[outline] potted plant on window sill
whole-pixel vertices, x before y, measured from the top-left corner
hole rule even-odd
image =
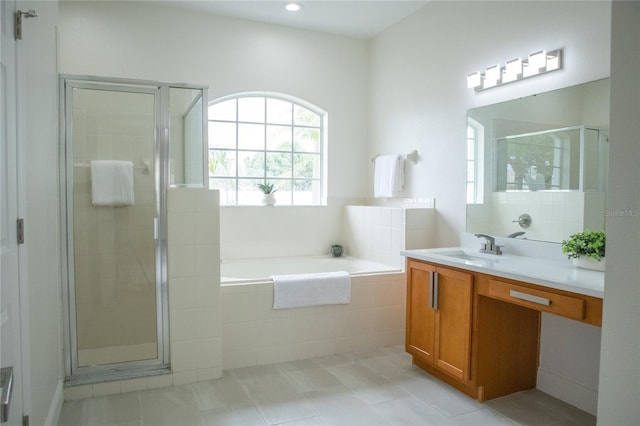
[[[264,193],[263,198],[261,204],[267,206],[271,206],[275,205],[276,201],[274,193],[278,190],[274,188],[274,184],[267,182],[265,183],[258,184],[259,189]]]
[[[592,231],[587,229],[580,233],[570,235],[569,240],[562,240],[562,249],[563,253],[567,254],[569,259],[573,259],[573,262],[576,267],[600,271],[604,271],[605,267],[605,233],[601,231]]]

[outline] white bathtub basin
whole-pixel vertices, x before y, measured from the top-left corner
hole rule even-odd
[[[399,268],[379,263],[374,261],[344,256],[338,258],[327,255],[321,256],[306,256],[225,260],[221,261],[221,279],[222,285],[232,285],[244,283],[271,281],[271,276],[276,275],[296,274],[347,271],[353,276],[384,273],[400,272]]]

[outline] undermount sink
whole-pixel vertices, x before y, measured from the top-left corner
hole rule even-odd
[[[450,258],[470,264],[476,264],[481,266],[501,261],[500,260],[499,257],[495,255],[470,254],[469,252],[461,250],[455,250],[453,251],[449,251],[437,252],[438,255]]]

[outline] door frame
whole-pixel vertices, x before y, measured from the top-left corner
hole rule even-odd
[[[65,359],[67,383],[79,384],[118,378],[168,372],[169,367],[168,324],[168,309],[166,277],[167,260],[166,255],[166,232],[159,231],[166,228],[166,214],[162,213],[162,205],[166,203],[166,171],[161,162],[162,146],[167,143],[158,130],[164,127],[160,111],[161,99],[161,89],[156,85],[132,83],[121,81],[116,82],[69,76],[60,76],[61,127],[60,162],[61,208],[63,255],[63,287]],[[78,364],[75,299],[73,225],[73,133],[66,130],[72,127],[72,89],[82,89],[112,92],[150,94],[154,96],[154,109],[155,113],[153,155],[155,172],[154,181],[154,219],[158,230],[155,240],[157,359],[134,361],[83,367]]]
[[[27,217],[27,206],[25,193],[26,183],[24,133],[26,124],[26,78],[24,52],[23,45],[13,38],[14,15],[18,8],[18,0],[6,0],[2,6],[9,17],[4,17],[10,22],[8,36],[14,45],[13,60],[15,81],[6,83],[15,85],[15,98],[6,108],[15,107],[15,181],[16,197],[8,200],[15,203],[16,218],[8,218],[10,227],[19,218]],[[14,370],[14,380],[19,383],[18,389],[21,393],[21,418],[30,415],[32,406],[31,393],[31,363],[30,340],[30,324],[28,266],[28,251],[25,245],[17,244],[17,269],[18,275],[16,284],[18,293],[18,311],[14,320],[18,322],[19,335],[15,337],[19,345],[20,363]],[[17,409],[14,404],[13,410]]]

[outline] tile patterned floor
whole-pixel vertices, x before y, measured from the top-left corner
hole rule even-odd
[[[537,390],[527,391],[481,404],[439,381],[411,364],[411,359],[401,347],[379,349],[367,354],[346,354],[225,371],[225,378],[182,386],[64,402],[59,426],[110,425],[114,426],[269,425],[478,425],[537,425],[562,426],[595,425],[597,418]]]

